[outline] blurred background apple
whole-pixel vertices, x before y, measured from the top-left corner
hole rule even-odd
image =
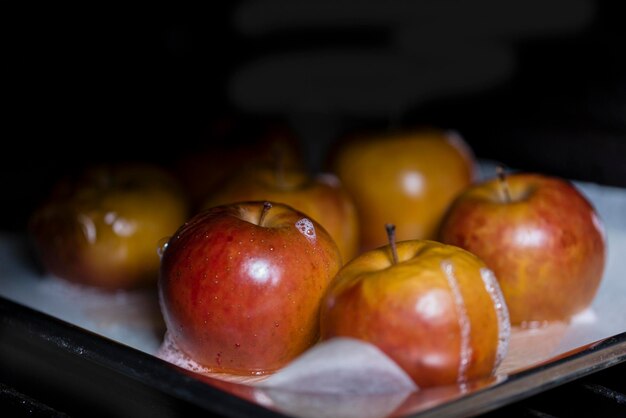
[[[207,208],[223,204],[243,201],[266,200],[284,203],[308,215],[320,223],[337,243],[344,263],[353,258],[359,251],[359,225],[354,202],[337,177],[329,173],[310,175],[303,167],[284,166],[281,162],[268,165],[249,165],[221,183],[204,200],[203,207]]]
[[[365,251],[385,244],[387,240],[384,229],[385,223],[393,223],[398,227],[398,240],[415,239],[434,239],[442,216],[455,196],[473,181],[476,164],[473,153],[458,133],[433,128],[422,128],[395,132],[373,132],[353,135],[339,144],[332,158],[331,166],[355,202],[360,223],[361,247]]]
[[[156,285],[160,260],[157,251],[161,240],[173,234],[189,215],[189,203],[179,184],[171,174],[159,167],[143,163],[128,163],[113,165],[103,165],[91,167],[79,173],[78,177],[59,180],[50,195],[30,216],[29,233],[38,258],[46,272],[71,282],[110,290],[127,289],[151,285]]]
[[[300,140],[292,127],[285,121],[278,118],[245,116],[235,112],[224,112],[207,124],[206,131],[196,144],[188,146],[181,144],[181,148],[176,152],[172,164],[172,171],[180,180],[191,200],[195,209],[199,209],[208,195],[222,187],[222,182],[250,166],[276,164],[277,160],[284,166],[304,166],[304,158]]]

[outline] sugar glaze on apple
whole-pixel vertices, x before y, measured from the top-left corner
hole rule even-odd
[[[464,299],[454,272],[454,264],[448,259],[441,262],[441,268],[445,275],[454,298],[456,312],[457,312],[461,336],[460,349],[460,359],[457,383],[463,383],[467,382],[467,368],[470,362],[472,353],[471,342],[471,328],[470,321]],[[502,361],[507,353],[510,333],[511,329],[508,311],[503,296],[492,271],[487,268],[481,268],[480,273],[485,289],[489,295],[496,313],[498,324],[498,339],[493,369],[495,371]]]

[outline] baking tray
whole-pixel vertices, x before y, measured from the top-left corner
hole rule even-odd
[[[39,271],[26,235],[0,233],[0,373],[4,382],[10,382],[26,391],[44,382],[57,388],[55,394],[64,391],[72,396],[89,391],[83,404],[63,404],[61,408],[81,407],[122,416],[142,415],[171,416],[200,414],[229,417],[427,417],[472,416],[489,411],[626,360],[626,281],[622,280],[626,265],[626,189],[582,182],[574,182],[596,207],[605,226],[608,246],[606,270],[599,290],[590,309],[577,316],[570,324],[558,324],[539,329],[518,331],[512,337],[509,353],[494,378],[464,387],[441,387],[408,393],[369,395],[350,393],[340,395],[302,392],[281,388],[266,388],[216,378],[196,373],[168,362],[158,356],[165,330],[159,310],[156,289],[128,292],[105,293],[71,285]],[[35,395],[54,405],[54,396],[35,390]]]

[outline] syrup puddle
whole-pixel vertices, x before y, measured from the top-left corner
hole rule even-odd
[[[258,376],[243,376],[224,373],[218,373],[212,372],[207,368],[198,363],[182,351],[176,344],[167,331],[160,347],[155,356],[161,359],[184,369],[209,377],[236,383],[252,385],[267,379],[268,375]]]
[[[541,362],[548,360],[554,356],[555,352],[565,334],[570,327],[569,323],[562,321],[555,321],[553,322],[545,322],[528,327],[512,326],[511,331],[508,349],[508,353],[497,370],[497,374],[508,375],[531,367]]]

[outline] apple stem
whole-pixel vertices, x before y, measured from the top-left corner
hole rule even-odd
[[[500,164],[496,168],[497,175],[499,180],[500,187],[503,199],[506,203],[510,203],[512,199],[511,198],[510,192],[504,169]]]
[[[397,264],[398,262],[398,258],[396,242],[395,229],[395,225],[393,224],[389,224],[389,223],[385,225],[390,246],[392,255],[393,264]]]
[[[265,201],[263,204],[263,208],[260,215],[258,222],[259,226],[263,226],[263,222],[269,209],[272,208],[272,204],[269,202]]]

